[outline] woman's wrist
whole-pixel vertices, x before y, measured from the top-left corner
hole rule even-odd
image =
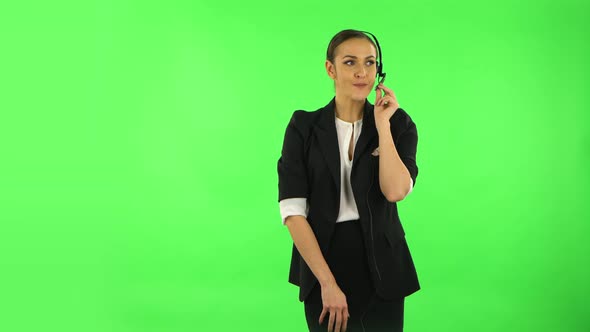
[[[376,124],[376,128],[379,135],[380,135],[383,133],[390,133],[390,126],[389,121],[385,122],[377,122]]]
[[[336,284],[336,281],[334,277],[333,276],[329,276],[327,277],[318,279],[319,282],[321,287],[323,288],[330,287]]]

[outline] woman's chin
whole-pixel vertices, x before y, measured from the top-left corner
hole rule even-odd
[[[355,101],[364,102],[366,99],[368,95],[369,94],[362,94],[356,93],[358,94],[353,94],[351,99]]]
[[[364,102],[369,94],[370,92],[371,91],[365,92],[357,91],[347,94],[346,94],[349,99],[356,102]]]

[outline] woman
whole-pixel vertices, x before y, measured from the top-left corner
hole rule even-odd
[[[360,30],[343,30],[333,37],[328,47],[325,65],[327,73],[334,81],[335,96],[328,105],[313,112],[296,111],[288,124],[278,165],[280,210],[283,222],[288,228],[294,243],[290,270],[289,281],[300,287],[299,298],[304,304],[307,323],[310,331],[403,331],[404,297],[420,289],[416,273],[395,204],[411,192],[418,173],[415,159],[417,142],[416,126],[407,113],[399,106],[393,91],[381,83],[377,85],[374,106],[366,99],[375,83],[377,74],[383,76],[379,45]]]

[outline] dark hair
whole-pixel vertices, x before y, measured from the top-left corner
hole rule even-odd
[[[339,32],[332,38],[328,46],[326,57],[326,59],[333,63],[334,63],[334,56],[335,50],[340,44],[349,39],[355,38],[366,39],[374,46],[377,52],[377,48],[374,42],[371,38],[361,31],[352,29],[347,29]]]

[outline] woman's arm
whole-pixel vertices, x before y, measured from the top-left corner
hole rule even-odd
[[[299,214],[305,211],[304,205],[296,199],[307,199],[309,191],[307,172],[303,150],[305,133],[300,128],[307,127],[304,120],[305,112],[295,110],[286,129],[281,156],[278,162],[279,190],[279,202],[281,206],[281,215],[291,234],[294,243],[300,254],[322,286],[336,282],[322,254],[315,236],[305,216]]]
[[[390,120],[394,113],[399,109],[399,105],[393,91],[380,83],[377,88],[374,112],[375,119],[375,123],[379,138],[379,182],[381,190],[388,201],[395,202],[402,200],[410,192],[412,184],[412,176],[400,157],[396,148],[392,137]]]
[[[285,224],[288,228],[295,245],[300,254],[307,264],[319,282],[321,287],[321,293],[323,308],[322,312],[319,318],[319,323],[321,324],[326,314],[329,314],[329,319],[328,326],[335,326],[335,331],[346,330],[347,323],[349,315],[346,297],[337,284],[335,279],[321,252],[317,239],[306,218],[299,215],[286,217]]]
[[[316,238],[306,218],[300,215],[286,217],[285,224],[288,228],[295,245],[297,249],[315,276],[322,286],[333,284],[335,283],[335,279],[322,254]]]
[[[393,202],[402,201],[409,192],[411,188],[411,177],[409,172],[399,156],[394,144],[389,126],[389,122],[382,128],[378,128],[379,138],[379,181],[381,190],[388,201]]]
[[[296,248],[320,284],[323,309],[319,318],[320,325],[328,312],[329,314],[328,330],[332,332],[332,325],[339,332],[341,327],[346,330],[349,313],[345,295],[340,289],[321,252],[317,239],[306,218],[300,215],[293,215],[285,217],[285,224],[288,228]],[[278,162],[279,188],[279,202],[291,198],[307,198],[309,191],[303,150],[305,133],[300,130],[304,122],[302,118],[306,113],[302,111],[295,111],[286,130],[281,157]]]

